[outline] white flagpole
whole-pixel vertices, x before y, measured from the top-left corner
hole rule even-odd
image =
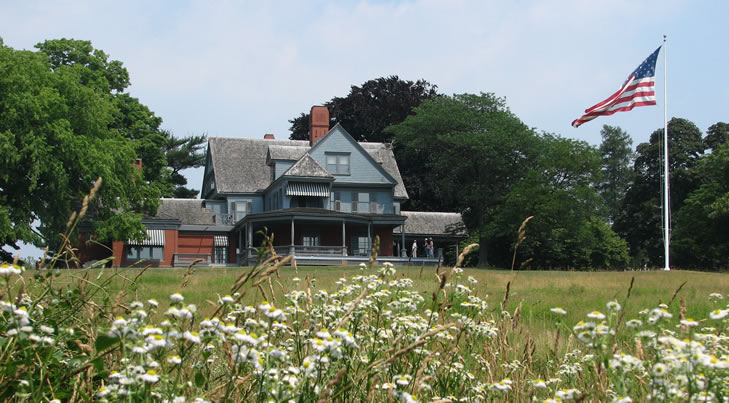
[[[668,142],[668,135],[667,130],[668,126],[667,113],[667,60],[666,35],[664,35],[664,41],[663,45],[664,49],[664,142],[663,146],[664,162],[664,198],[664,210],[664,253],[665,263],[664,270],[669,271],[670,269],[670,224],[669,183],[669,165]]]

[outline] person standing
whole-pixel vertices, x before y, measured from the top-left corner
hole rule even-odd
[[[429,239],[427,237],[424,242],[424,247],[427,259],[432,257],[432,252]]]
[[[433,237],[429,238],[429,249],[430,257],[432,258],[436,257],[434,255],[435,248],[434,250],[434,243],[432,238]]]
[[[417,241],[414,240],[411,249],[411,256],[412,258],[416,258],[417,256]]]

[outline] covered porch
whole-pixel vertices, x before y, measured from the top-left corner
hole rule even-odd
[[[237,237],[237,260],[240,265],[254,265],[257,257],[256,249],[261,247],[265,234],[273,238],[273,245],[277,254],[284,256],[293,255],[297,264],[308,265],[353,265],[369,261],[375,239],[379,236],[378,260],[395,262],[398,252],[394,247],[393,229],[402,225],[406,218],[400,215],[360,214],[347,213],[315,208],[294,208],[249,215],[237,224],[233,230]]]

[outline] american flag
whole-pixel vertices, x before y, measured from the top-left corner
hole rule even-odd
[[[578,127],[582,124],[594,119],[599,116],[610,115],[622,111],[629,111],[638,106],[656,105],[655,90],[655,68],[658,54],[661,48],[660,46],[644,61],[640,64],[636,70],[632,72],[628,78],[618,91],[605,100],[585,110],[585,114],[572,122],[572,127]]]

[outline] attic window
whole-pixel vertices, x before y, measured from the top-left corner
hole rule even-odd
[[[340,175],[350,175],[350,157],[349,153],[325,153],[326,157],[326,165],[327,169],[331,174]]]

